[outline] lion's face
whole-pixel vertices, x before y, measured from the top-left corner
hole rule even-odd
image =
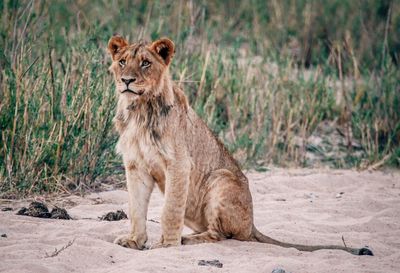
[[[114,75],[117,93],[135,100],[144,97],[153,95],[162,80],[164,72],[168,67],[173,56],[174,52],[174,45],[172,41],[166,38],[161,39],[156,41],[151,44],[141,43],[136,43],[130,44],[123,38],[119,36],[113,36],[110,40],[108,46],[113,62],[110,68]]]

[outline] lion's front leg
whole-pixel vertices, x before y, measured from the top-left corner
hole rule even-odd
[[[181,236],[184,223],[184,218],[189,185],[189,171],[190,167],[185,164],[180,164],[178,163],[168,168],[166,179],[165,198],[165,202],[161,219],[162,233],[160,244],[162,246],[175,246],[181,244]]]
[[[134,168],[127,167],[126,170],[127,186],[129,197],[129,213],[131,224],[131,230],[130,234],[117,238],[114,242],[120,245],[126,247],[138,249],[144,249],[147,240],[146,223],[149,200],[154,186],[154,181],[149,175]]]

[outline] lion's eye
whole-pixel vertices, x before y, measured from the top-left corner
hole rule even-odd
[[[149,61],[146,60],[142,61],[141,66],[141,67],[146,68],[144,67],[149,67],[151,63]]]
[[[122,67],[124,67],[126,63],[126,61],[122,59],[122,60],[119,61],[119,65]]]

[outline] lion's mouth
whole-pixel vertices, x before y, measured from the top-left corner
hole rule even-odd
[[[130,89],[126,89],[124,90],[120,93],[125,93],[127,92],[132,93],[136,95],[142,95],[144,92],[144,90],[140,90],[136,91]]]

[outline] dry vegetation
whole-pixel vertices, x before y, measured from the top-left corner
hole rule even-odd
[[[110,60],[105,50],[108,39],[115,32],[128,36],[131,41],[142,39],[150,40],[167,35],[177,43],[177,52],[172,67],[173,79],[183,86],[193,106],[225,143],[239,161],[247,167],[260,169],[269,164],[288,166],[313,166],[321,164],[339,167],[377,168],[383,165],[400,166],[400,71],[400,5],[398,1],[273,1],[211,1],[95,1],[5,1],[0,2],[0,70],[0,192],[21,192],[54,191],[71,186],[90,187],[94,181],[121,172],[121,161],[114,153],[115,135],[111,128],[115,102],[112,80],[107,70]]]

